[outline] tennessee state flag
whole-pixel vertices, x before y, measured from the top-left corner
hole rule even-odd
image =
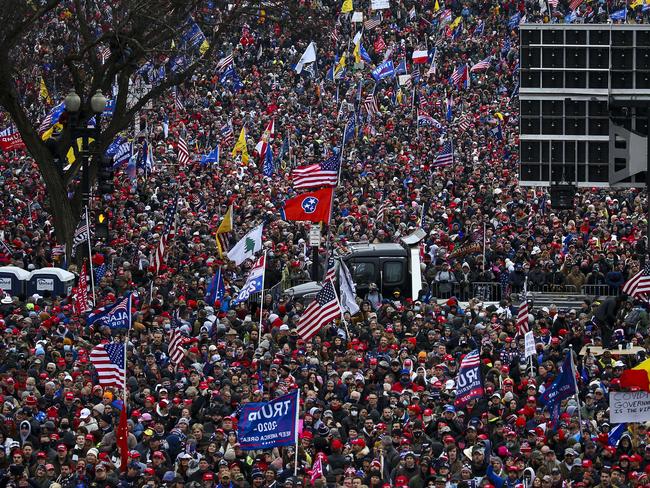
[[[301,221],[322,222],[329,223],[334,187],[330,187],[311,192],[307,192],[285,201],[284,209],[282,211],[282,219],[289,221]]]

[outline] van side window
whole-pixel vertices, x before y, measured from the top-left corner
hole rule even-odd
[[[394,261],[388,261],[383,263],[383,280],[384,284],[400,283],[403,279],[403,266],[402,262]]]
[[[374,263],[368,262],[357,262],[355,263],[351,263],[351,267],[350,267],[353,279],[354,282],[358,284],[368,284],[372,282],[376,282],[376,271]]]

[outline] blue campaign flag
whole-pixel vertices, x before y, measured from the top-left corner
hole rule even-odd
[[[205,166],[210,163],[217,163],[218,165],[220,158],[220,147],[218,144],[210,153],[201,157],[200,165]]]
[[[618,425],[609,432],[608,437],[608,445],[616,448],[622,436],[627,430],[627,423],[623,423]]]
[[[106,105],[103,114],[107,116],[112,116],[114,113],[116,105],[116,99],[108,99],[106,103]]]
[[[370,56],[361,43],[359,46],[359,55],[361,59],[365,62],[369,63],[373,62]]]
[[[453,95],[451,95],[447,98],[446,105],[446,118],[449,123],[453,120],[453,108],[454,104]]]
[[[519,28],[518,27],[521,20],[521,13],[518,12],[513,15],[510,18],[507,26],[511,29]]]
[[[221,268],[219,268],[218,272],[214,275],[208,288],[206,291],[206,295],[205,300],[210,306],[214,306],[217,301],[222,301],[225,294],[225,287],[222,275]]]
[[[132,294],[127,292],[121,299],[110,305],[101,308],[90,313],[85,321],[87,325],[97,324],[99,327],[103,326],[107,326],[111,329],[118,330],[129,330],[131,327],[131,316]]]
[[[354,137],[356,126],[356,114],[351,114],[346,125],[344,132],[344,139],[343,143],[344,143],[350,140]]]
[[[266,152],[263,164],[263,172],[264,176],[268,177],[272,177],[274,173],[275,169],[273,158],[273,152],[271,147],[269,146],[266,151]]]
[[[550,409],[553,423],[556,423],[559,418],[559,409],[562,401],[577,393],[576,382],[573,369],[572,351],[569,350],[563,363],[561,372],[556,377],[551,386],[546,389],[540,398],[540,402],[545,405]]]
[[[295,390],[268,402],[258,402],[244,404],[240,411],[238,426],[238,441],[242,450],[259,450],[292,445],[297,442],[298,430],[299,390]]]
[[[120,147],[125,141],[125,139],[121,136],[117,136],[109,146],[106,150],[105,154],[110,157],[113,157],[117,154]]]
[[[406,60],[402,59],[399,63],[395,71],[395,74],[398,75],[407,74],[407,69]]]
[[[376,67],[372,72],[373,77],[377,82],[385,78],[395,76],[395,71],[392,59],[387,61],[383,62]]]
[[[614,12],[610,15],[611,20],[614,21],[624,21],[627,15],[627,8],[624,8]]]
[[[478,350],[474,350],[468,354],[462,359],[456,381],[456,398],[455,403],[456,407],[464,407],[470,400],[482,397],[484,393],[480,371],[481,363],[480,355]]]

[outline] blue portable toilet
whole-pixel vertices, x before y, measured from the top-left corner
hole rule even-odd
[[[4,291],[12,296],[17,296],[22,299],[25,293],[25,285],[30,276],[30,272],[15,266],[5,266],[0,268],[0,290]]]
[[[32,271],[29,278],[26,283],[26,287],[25,292],[27,296],[31,296],[35,294],[42,296],[68,296],[74,285],[76,276],[72,273],[66,270],[59,268],[49,267],[51,268],[43,268]]]

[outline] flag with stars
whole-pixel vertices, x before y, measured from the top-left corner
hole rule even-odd
[[[304,340],[308,340],[318,333],[322,327],[341,316],[339,303],[331,280],[328,280],[316,296],[314,301],[307,307],[301,316],[298,323],[297,328],[298,335]]]
[[[95,282],[98,283],[100,282],[106,273],[107,269],[106,270],[106,265],[107,264],[103,263],[101,265],[95,268]]]
[[[172,204],[167,209],[162,232],[154,257],[154,265],[156,273],[159,271],[161,266],[164,261],[164,254],[169,240],[174,231],[176,212],[178,201],[177,197]]]
[[[330,186],[336,186],[338,182],[338,177],[340,166],[340,155],[337,153],[320,163],[299,167],[294,169],[291,174],[293,182],[293,187],[297,189]]]
[[[623,286],[622,291],[626,294],[636,298],[641,298],[650,293],[650,261],[648,261],[642,269],[628,280]]]
[[[125,387],[125,343],[111,343],[109,344],[101,344],[94,347],[91,351],[89,358],[96,371],[98,378],[98,384],[105,388],[115,388],[122,391]]]

